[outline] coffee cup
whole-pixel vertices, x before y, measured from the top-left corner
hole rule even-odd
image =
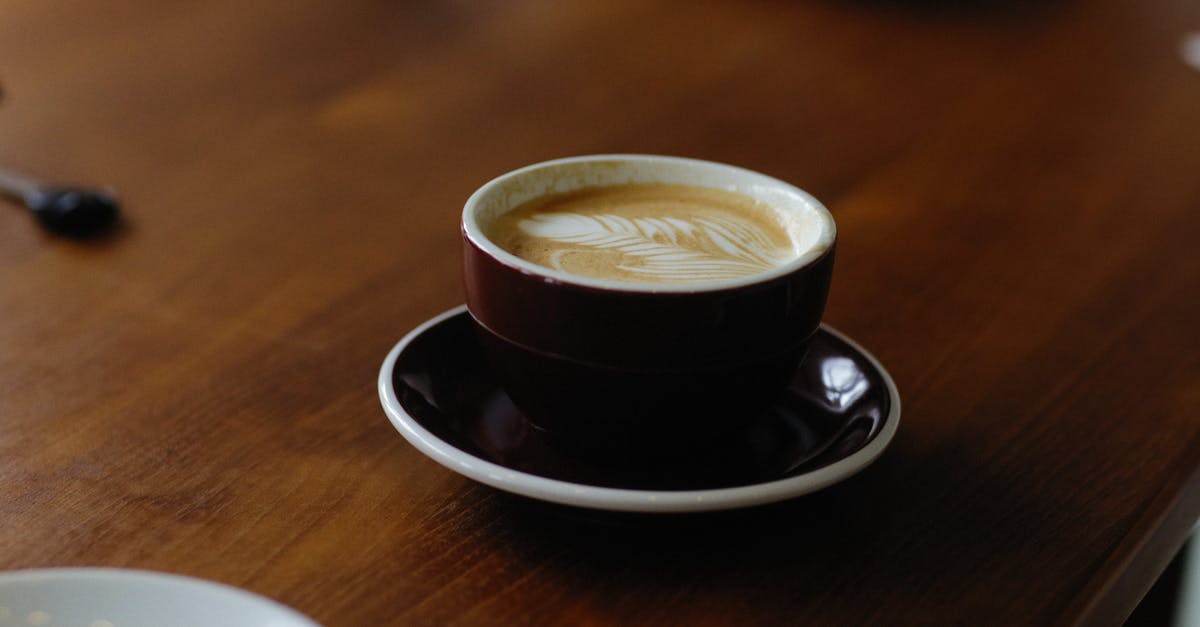
[[[757,172],[709,161],[649,155],[596,155],[552,160],[511,171],[483,185],[466,201],[461,222],[467,306],[485,354],[501,384],[514,403],[555,442],[583,451],[616,457],[683,454],[711,446],[751,423],[787,387],[820,323],[830,283],[837,229],[822,203],[797,187]]]

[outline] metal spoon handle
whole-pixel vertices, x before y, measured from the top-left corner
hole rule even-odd
[[[25,204],[29,202],[30,198],[41,191],[41,183],[30,177],[13,171],[0,168],[0,193]]]

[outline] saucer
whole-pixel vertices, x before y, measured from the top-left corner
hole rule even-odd
[[[316,623],[293,610],[267,598],[233,587],[190,577],[146,571],[111,568],[52,568],[0,572],[0,625],[77,625],[83,627],[206,627],[217,625],[228,627],[319,627]]]
[[[550,447],[548,434],[530,423],[502,390],[485,361],[465,306],[456,307],[420,325],[395,345],[382,364],[377,385],[383,407],[394,427],[418,450],[453,471],[497,489],[543,501],[598,510],[655,513],[716,511],[761,505],[797,497],[842,481],[874,462],[892,440],[900,419],[900,398],[890,375],[874,357],[836,330],[823,325],[814,336],[806,358],[790,386],[770,410],[748,421],[749,428],[684,473],[673,463],[624,471],[589,464]]]

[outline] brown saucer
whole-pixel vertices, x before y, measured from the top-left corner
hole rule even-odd
[[[630,468],[585,462],[553,445],[548,433],[535,428],[500,389],[482,354],[469,316],[461,306],[427,322],[395,346],[380,372],[380,392],[384,407],[398,431],[421,450],[453,470],[500,489],[553,502],[597,508],[642,511],[693,511],[730,508],[776,501],[819,489],[853,474],[873,461],[890,441],[899,420],[899,398],[889,375],[871,356],[832,329],[823,326],[814,338],[808,355],[787,392],[766,412],[749,420],[750,427],[718,449],[690,461],[671,460]]]

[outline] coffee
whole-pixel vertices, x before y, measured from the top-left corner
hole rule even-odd
[[[498,217],[486,228],[488,238],[506,251],[524,260],[574,275],[633,283],[681,283],[730,279],[757,274],[794,260],[821,241],[819,224],[797,219],[753,197],[721,189],[666,183],[636,183],[583,189],[535,198]]]
[[[526,166],[490,180],[467,198],[462,215],[464,285],[468,309],[487,362],[515,406],[564,449],[620,466],[637,459],[686,458],[748,427],[790,383],[820,323],[833,267],[836,225],[820,201],[790,184],[749,170],[706,161],[647,155],[597,155],[562,159]]]

